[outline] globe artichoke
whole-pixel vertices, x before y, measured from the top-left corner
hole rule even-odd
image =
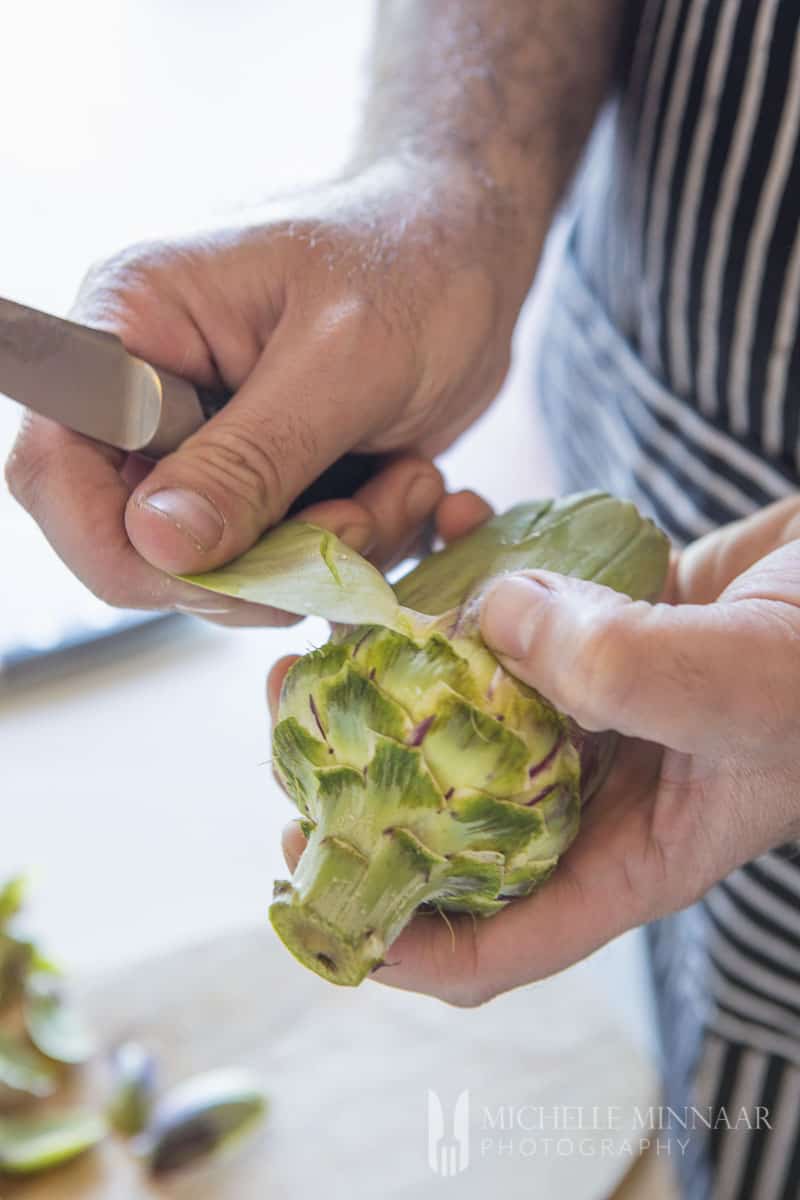
[[[505,672],[481,640],[478,626],[478,597],[489,581],[506,572],[539,567],[601,583],[639,599],[655,599],[663,585],[668,561],[668,539],[630,504],[597,492],[519,505],[426,559],[392,588],[374,568],[324,530],[298,523],[282,524],[237,561],[210,575],[185,577],[200,586],[302,613],[314,612],[335,622],[331,641],[297,661],[284,681],[273,744],[275,765],[302,815],[308,843],[292,881],[277,882],[270,918],[281,939],[301,962],[333,983],[355,985],[383,962],[387,948],[421,905],[490,917],[514,898],[528,894],[548,876],[578,831],[581,806],[604,780],[613,750],[613,735],[588,736],[536,692]]]

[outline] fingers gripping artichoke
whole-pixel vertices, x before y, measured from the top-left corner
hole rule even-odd
[[[303,816],[308,843],[292,882],[277,882],[270,920],[290,951],[304,964],[334,983],[356,985],[382,962],[387,948],[423,903],[487,917],[545,880],[578,831],[581,806],[604,779],[613,753],[613,735],[588,736],[538,694],[505,672],[483,643],[478,630],[478,596],[492,578],[512,570],[544,568],[606,584],[637,599],[655,599],[662,587],[668,563],[668,540],[631,505],[600,493],[583,493],[560,500],[523,503],[422,562],[392,590],[375,569],[325,531],[292,523],[270,532],[252,551],[220,571],[188,580],[228,594],[325,616],[337,623],[331,642],[299,659],[285,678],[273,744],[275,765]]]

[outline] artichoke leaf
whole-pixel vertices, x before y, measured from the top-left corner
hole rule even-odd
[[[24,1096],[42,1098],[52,1095],[57,1085],[57,1078],[52,1067],[27,1045],[18,1039],[0,1031],[0,1088]]]
[[[35,960],[36,950],[32,943],[12,935],[0,928],[0,1010],[18,1000],[21,994],[27,977]]]
[[[514,568],[508,565],[510,553],[529,538],[553,505],[553,500],[542,500],[518,505],[452,542],[444,549],[427,556],[412,570],[395,583],[395,592],[402,606],[431,615],[439,615],[459,607],[468,596],[494,575]]]
[[[5,928],[9,921],[20,912],[25,902],[27,891],[27,879],[23,876],[18,876],[8,881],[0,890],[0,928]]]
[[[108,1131],[106,1122],[101,1116],[90,1111],[76,1110],[58,1114],[0,1120],[0,1172],[15,1175],[29,1175],[64,1164],[93,1148],[105,1137]]]
[[[142,1133],[149,1124],[155,1102],[157,1075],[157,1065],[154,1055],[138,1042],[124,1042],[115,1048],[111,1059],[112,1081],[112,1093],[107,1108],[107,1115],[112,1128],[121,1135],[131,1137]]]
[[[639,513],[633,504],[597,491],[574,494],[561,499],[523,502],[431,555],[395,584],[395,593],[403,606],[435,617],[459,607],[495,577],[512,571],[543,569],[601,583],[639,599],[656,599],[661,589],[668,561],[669,545],[661,531]]]
[[[35,1047],[50,1060],[68,1065],[79,1065],[85,1063],[95,1052],[94,1040],[79,1014],[56,981],[44,975],[34,975],[27,982],[24,1009],[24,1018],[28,1034]]]
[[[395,627],[399,611],[397,600],[390,586],[375,567],[330,532],[308,523],[288,521],[270,530],[250,550],[231,562],[209,573],[177,576],[185,581],[199,587],[253,603],[271,606],[301,615],[315,615],[340,624],[372,624]]]
[[[153,1175],[160,1175],[190,1164],[201,1157],[217,1155],[256,1130],[267,1114],[268,1101],[259,1079],[248,1071],[232,1068],[215,1070],[189,1079],[167,1092],[157,1105],[147,1129],[139,1141],[138,1150]]]

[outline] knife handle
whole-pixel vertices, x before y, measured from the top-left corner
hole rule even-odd
[[[292,515],[313,504],[336,499],[350,498],[381,469],[383,460],[381,455],[354,453],[348,453],[331,465],[294,500],[286,515]],[[233,394],[222,391],[197,388],[198,399],[206,421],[215,416],[227,403]]]

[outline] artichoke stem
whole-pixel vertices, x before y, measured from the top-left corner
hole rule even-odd
[[[386,948],[411,918],[416,908],[438,890],[448,861],[430,852],[407,830],[392,827],[383,831],[369,857],[343,838],[328,834],[319,826],[311,835],[291,884],[277,884],[275,898],[270,908],[270,921],[287,948],[301,963],[332,983],[355,987],[382,962]]]

